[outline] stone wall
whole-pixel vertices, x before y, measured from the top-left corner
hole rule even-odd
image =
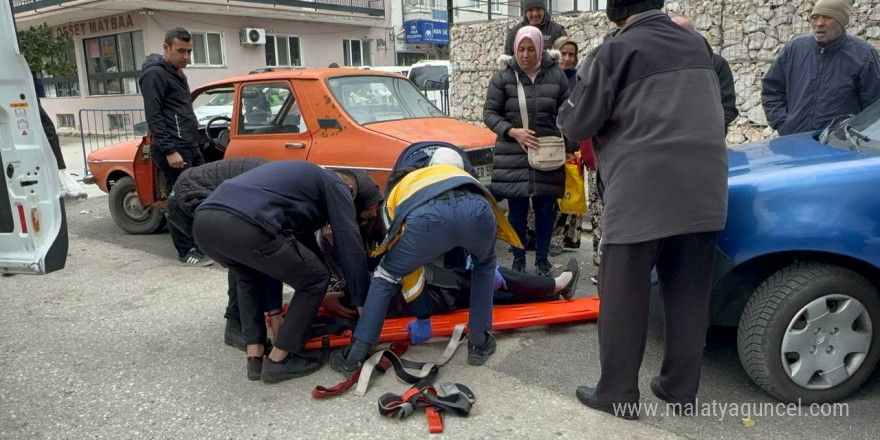
[[[760,96],[762,77],[785,42],[797,35],[810,32],[808,18],[814,2],[809,0],[740,0],[706,1],[675,1],[666,5],[667,12],[686,15],[691,18],[695,28],[706,37],[712,47],[727,59],[733,72],[740,116],[732,125],[727,139],[729,144],[763,139],[776,133],[767,127]],[[450,32],[453,72],[450,98],[452,115],[482,126],[482,108],[490,78],[497,68],[497,58],[502,54],[507,31],[521,19],[513,20],[472,23],[453,26]],[[604,36],[614,28],[603,11],[557,16],[553,19],[565,26],[570,36],[580,43],[579,59],[584,59],[591,49],[602,43]],[[866,40],[880,50],[880,1],[856,1],[847,33]]]

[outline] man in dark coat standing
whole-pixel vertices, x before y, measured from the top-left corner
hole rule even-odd
[[[170,192],[184,168],[200,166],[205,162],[199,147],[199,130],[197,118],[192,107],[190,88],[183,70],[189,63],[193,48],[192,38],[189,32],[181,28],[175,28],[166,32],[162,56],[156,53],[149,55],[143,64],[139,82],[144,102],[145,113],[151,135],[150,153],[153,160],[163,174],[166,191]],[[173,243],[178,253],[178,260],[181,264],[195,266],[207,266],[214,262],[196,248],[191,238],[172,225],[169,229]]]
[[[701,362],[708,322],[712,267],[717,234],[725,225],[727,210],[727,157],[720,89],[711,61],[711,50],[701,36],[674,23],[662,10],[663,0],[609,0],[606,14],[621,30],[596,49],[579,68],[579,80],[569,100],[561,108],[557,119],[564,135],[573,140],[593,139],[596,158],[604,187],[603,254],[599,270],[599,294],[601,298],[599,325],[601,376],[596,387],[578,386],[576,396],[584,405],[630,419],[638,417],[639,388],[637,379],[646,341],[652,266],[656,265],[665,315],[665,354],[659,375],[651,381],[651,390],[659,398],[693,413],[699,384]]]
[[[523,20],[512,28],[509,32],[506,41],[504,51],[505,55],[514,55],[514,40],[516,35],[520,28],[531,25],[537,27],[541,32],[543,36],[543,47],[538,51],[549,50],[553,44],[559,37],[568,35],[564,27],[552,20],[550,14],[547,10],[546,0],[526,0],[522,3],[523,13]]]

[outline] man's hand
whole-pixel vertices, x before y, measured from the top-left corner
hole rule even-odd
[[[538,146],[538,138],[534,136],[535,132],[524,128],[514,128],[508,131],[508,135],[516,140],[521,146],[526,153],[529,148],[534,148]]]
[[[322,305],[328,312],[336,316],[339,316],[351,319],[357,317],[357,312],[353,309],[346,307],[341,303],[340,299],[344,296],[344,292],[328,292],[323,298]]]
[[[166,156],[168,163],[171,168],[184,168],[186,165],[181,155],[176,151]]]
[[[413,344],[417,344],[425,342],[430,339],[432,331],[431,321],[428,317],[427,319],[416,319],[412,321],[406,326],[406,330],[410,333],[410,339]]]

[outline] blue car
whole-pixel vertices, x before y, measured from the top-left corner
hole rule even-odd
[[[880,172],[880,100],[856,116],[831,123],[823,132],[797,134],[730,148],[729,208],[726,228],[719,236],[711,314],[713,324],[738,326],[738,350],[742,365],[755,383],[780,400],[804,404],[840,400],[857,389],[870,376],[880,357]]]

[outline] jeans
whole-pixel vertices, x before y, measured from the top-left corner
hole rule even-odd
[[[492,321],[493,285],[496,262],[495,246],[497,227],[497,221],[489,201],[481,195],[465,192],[460,194],[449,192],[413,210],[406,218],[404,231],[397,241],[384,255],[372,280],[363,311],[354,334],[356,338],[375,345],[378,341],[391,297],[401,292],[400,279],[445,253],[459,246],[471,254],[474,265],[470,291],[470,309],[468,326],[471,332],[491,331]],[[429,295],[426,290],[420,295]]]
[[[536,258],[539,260],[548,258],[552,233],[555,221],[557,203],[555,198],[544,196],[534,196],[530,199],[535,213],[536,243]],[[508,198],[508,219],[522,242],[526,243],[527,219],[530,198],[525,197]],[[516,259],[525,259],[525,249],[513,248],[513,254]]]
[[[168,164],[166,155],[155,149],[151,149],[151,156],[164,177],[164,181],[166,190],[169,194],[173,191],[173,187],[181,173],[188,168],[203,165],[205,162],[201,152],[197,147],[176,149],[186,163],[186,168],[173,168]],[[173,223],[169,221],[169,230],[173,244],[177,251],[179,257],[183,257],[187,255],[191,249],[196,246],[191,236],[186,232],[181,230]]]

